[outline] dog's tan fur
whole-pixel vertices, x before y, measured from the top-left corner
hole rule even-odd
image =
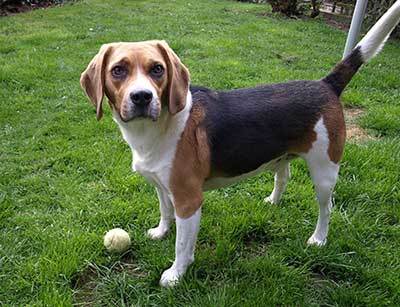
[[[205,129],[200,125],[204,117],[204,111],[198,106],[192,108],[192,110],[184,131],[178,144],[171,174],[170,186],[173,193],[176,213],[180,218],[187,218],[193,215],[202,204],[203,198],[203,186],[205,179],[210,175],[210,153],[208,141]]]

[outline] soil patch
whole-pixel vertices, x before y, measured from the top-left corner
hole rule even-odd
[[[349,30],[351,21],[351,17],[331,14],[329,13],[321,12],[321,15],[325,22],[327,24],[333,27],[347,32]]]
[[[357,121],[364,113],[363,109],[359,108],[345,108],[344,111],[345,121],[346,123],[347,139],[353,142],[361,142],[371,140],[375,140],[376,138],[370,135],[362,128],[357,124]]]
[[[74,276],[71,281],[71,286],[73,290],[74,304],[76,306],[91,306],[95,305],[96,299],[96,292],[99,291],[97,288],[102,279],[109,279],[112,275],[121,273],[123,272],[135,277],[140,278],[146,277],[148,275],[135,263],[131,254],[127,252],[121,259],[121,260],[114,263],[110,266],[99,266],[93,263],[89,263],[86,267]]]

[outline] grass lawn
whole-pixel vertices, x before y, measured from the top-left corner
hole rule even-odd
[[[292,164],[292,178],[280,206],[267,205],[262,200],[273,188],[273,174],[264,174],[231,187],[206,194],[195,262],[180,285],[172,290],[159,288],[158,283],[161,272],[169,267],[174,256],[175,230],[165,241],[151,241],[144,236],[147,229],[157,224],[159,214],[155,190],[141,177],[130,172],[130,153],[107,109],[104,120],[97,122],[94,111],[79,87],[80,74],[102,43],[114,41],[138,41],[150,39],[166,39],[190,69],[193,83],[220,89],[252,86],[263,83],[324,77],[341,56],[346,34],[317,20],[290,20],[263,14],[270,7],[222,0],[118,1],[88,0],[69,5],[0,18],[0,105],[0,305],[37,305],[56,306],[76,304],[101,305],[176,306],[353,305],[400,306],[400,41],[389,42],[382,53],[362,70],[353,80],[344,95],[345,105],[365,109],[358,123],[375,138],[366,141],[347,143],[335,197],[335,206],[327,245],[323,248],[307,247],[306,242],[316,225],[317,207],[312,186],[304,163],[298,160]],[[134,246],[124,255],[109,255],[103,248],[102,239],[104,232],[115,227],[122,227],[130,233]]]

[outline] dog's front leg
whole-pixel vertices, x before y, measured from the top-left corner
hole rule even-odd
[[[181,218],[176,215],[176,226],[177,232],[175,250],[175,260],[173,264],[170,268],[163,272],[162,277],[161,275],[160,285],[166,287],[174,286],[180,278],[186,271],[188,267],[194,260],[194,253],[197,236],[199,230],[201,215],[201,206],[193,215],[187,218]]]
[[[159,225],[156,227],[148,230],[148,236],[152,239],[162,239],[168,233],[171,224],[174,218],[174,209],[170,199],[167,192],[161,187],[156,186],[159,202],[160,214],[160,218]]]

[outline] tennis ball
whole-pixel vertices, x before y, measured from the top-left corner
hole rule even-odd
[[[120,253],[126,251],[129,247],[131,245],[131,241],[128,233],[122,229],[118,228],[116,228],[107,232],[104,237],[104,245],[109,252],[116,252]]]

